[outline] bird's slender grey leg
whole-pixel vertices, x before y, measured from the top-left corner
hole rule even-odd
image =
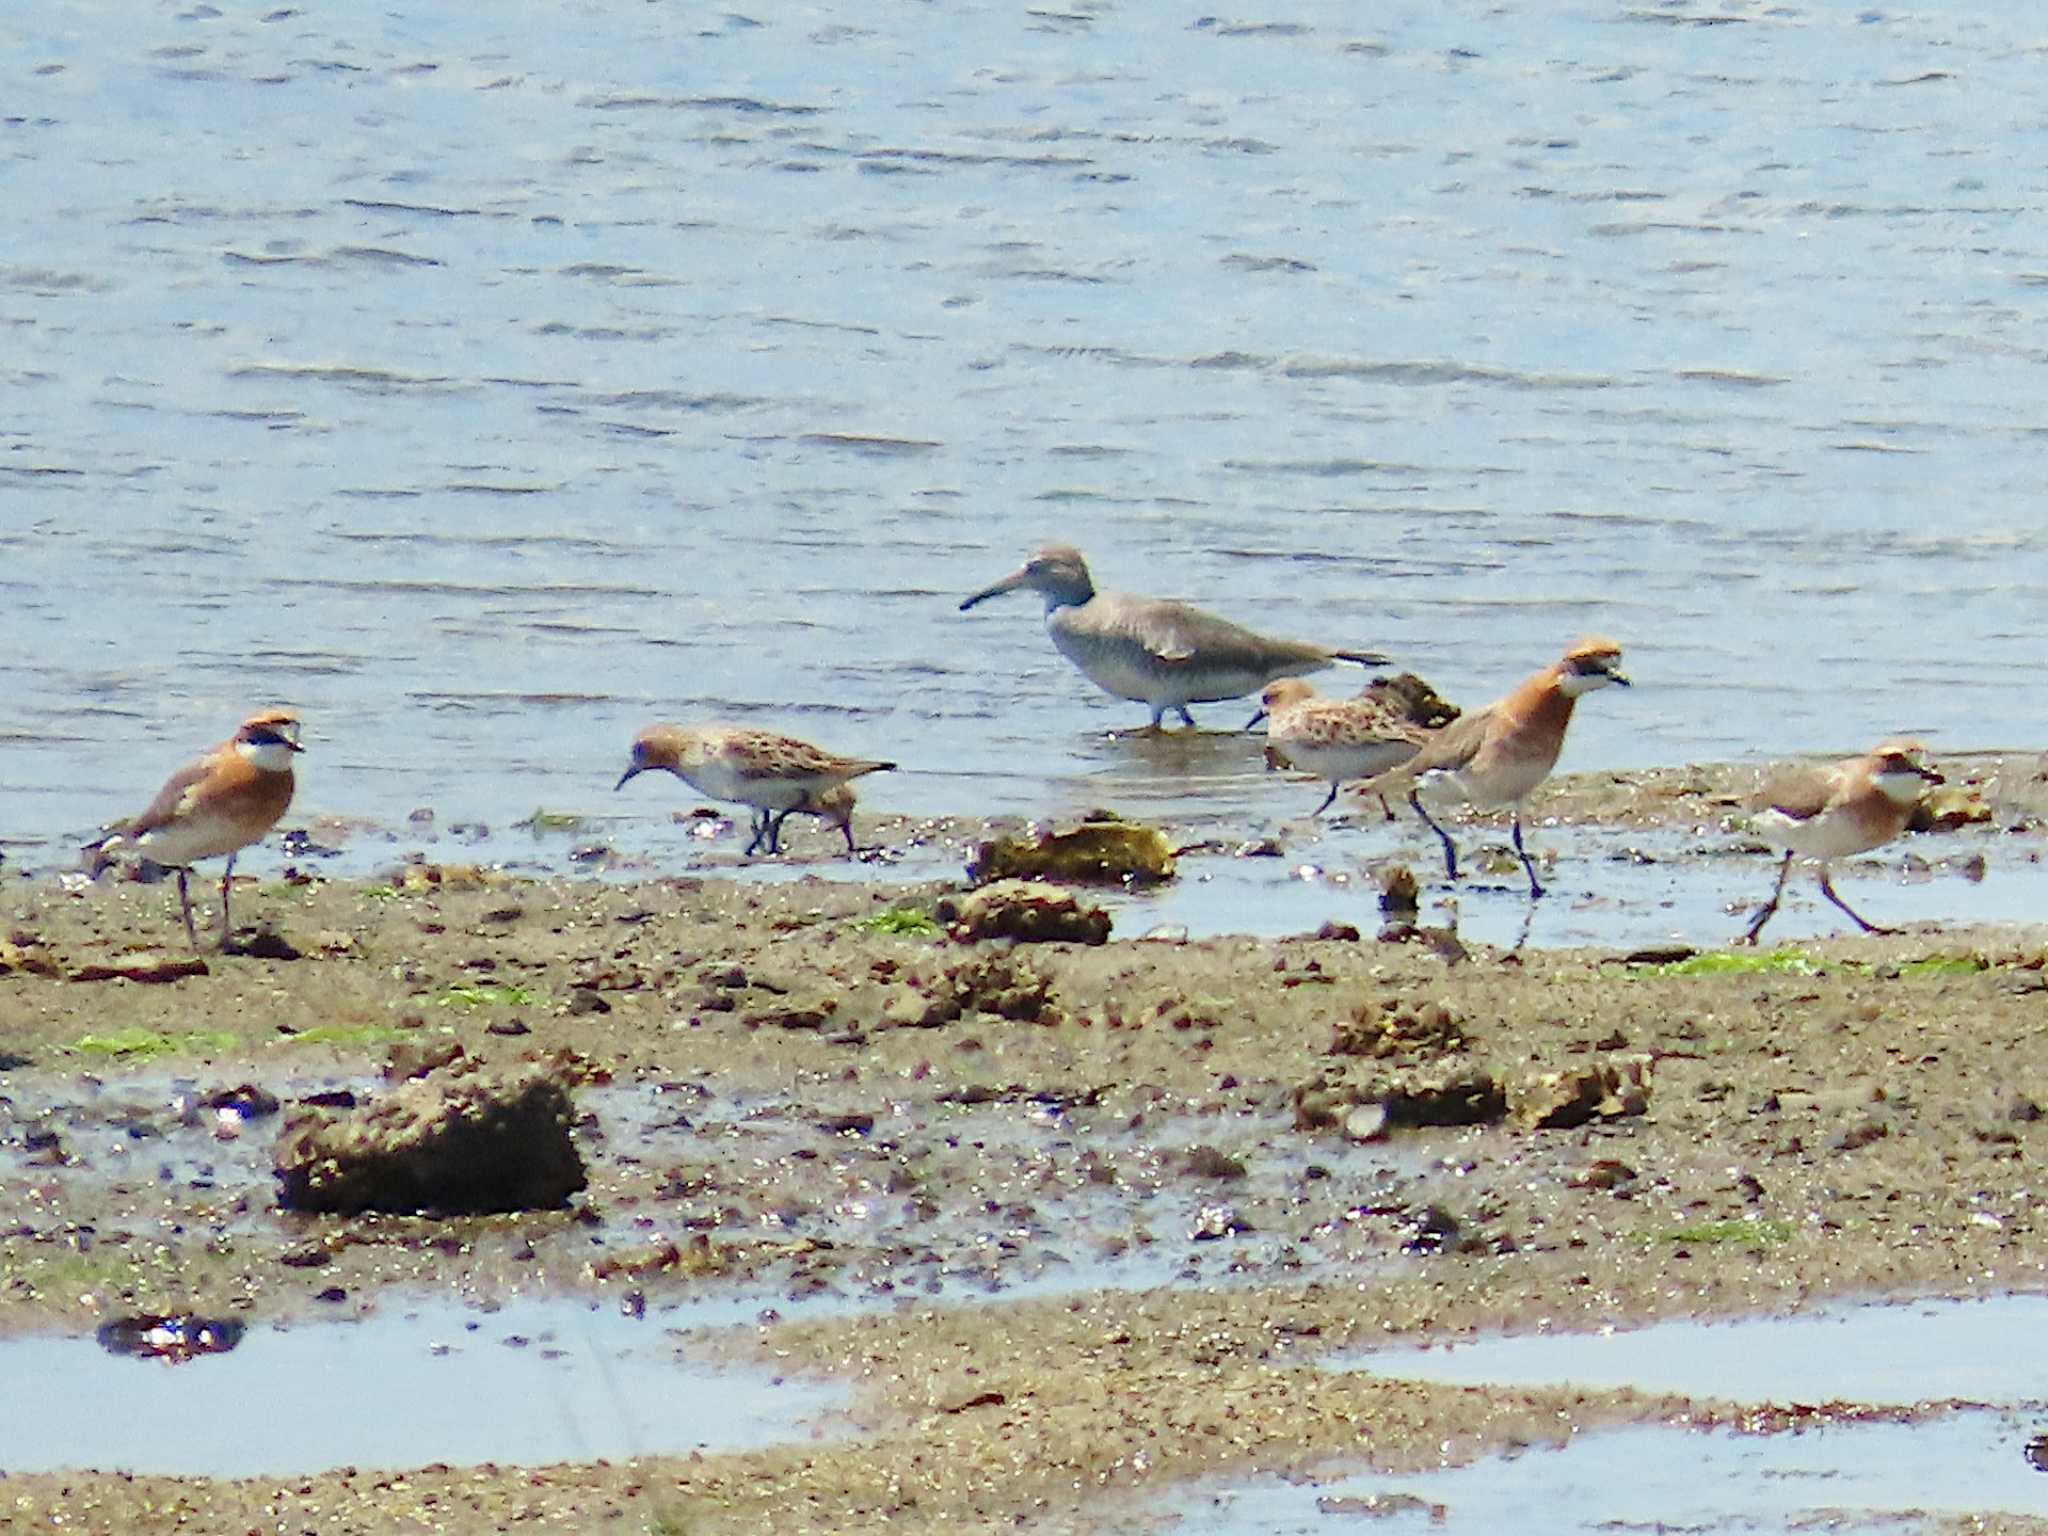
[[[1174,711],[1179,717],[1186,728],[1191,729],[1197,728],[1191,713],[1185,704],[1174,706]]]
[[[767,830],[767,813],[757,808],[753,811],[750,821],[751,838],[743,853],[743,857],[752,856],[761,846]]]
[[[222,952],[226,951],[231,933],[230,916],[230,892],[235,855],[231,853],[228,858],[221,885],[221,926],[219,946]]]
[[[1538,880],[1533,861],[1524,848],[1522,826],[1517,807],[1513,817],[1511,838],[1514,849],[1523,864],[1530,883],[1530,896],[1532,900],[1539,898],[1544,894],[1544,889]]]
[[[1415,812],[1437,836],[1442,844],[1445,857],[1447,878],[1454,881],[1457,877],[1455,845],[1447,832],[1430,817],[1419,797],[1419,790],[1411,789],[1408,799]]]
[[[767,851],[770,855],[782,853],[781,837],[783,826],[794,808],[784,810],[769,818],[767,825],[768,840]]]
[[[1900,930],[1871,923],[1851,908],[1832,887],[1827,866],[1823,863],[1820,874],[1820,889],[1827,899],[1852,919],[1863,932],[1884,935],[1897,934]]]
[[[1328,795],[1322,803],[1311,813],[1312,817],[1318,817],[1328,810],[1337,798],[1339,786],[1338,781],[1333,780]]]
[[[196,931],[191,910],[188,885],[188,870],[180,866],[178,870],[178,891],[180,896],[183,919],[188,935],[188,942],[192,948],[197,949]]]
[[[1385,820],[1390,823],[1396,820],[1396,814],[1392,809],[1383,793],[1378,797],[1383,810]]]
[[[1769,899],[1754,915],[1748,928],[1737,942],[1742,944],[1755,945],[1762,929],[1778,909],[1795,854],[1788,851],[1780,867],[1772,895]]]

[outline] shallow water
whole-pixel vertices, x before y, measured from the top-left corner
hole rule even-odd
[[[311,733],[301,810],[401,821],[417,805],[502,826],[538,806],[666,819],[669,796],[610,796],[630,732],[650,717],[741,714],[906,767],[863,788],[872,803],[916,811],[1069,811],[1106,799],[1232,816],[1254,796],[1255,752],[1159,752],[1104,737],[1142,713],[1095,694],[1050,648],[1029,599],[953,610],[1048,535],[1082,542],[1106,585],[1187,596],[1276,632],[1384,649],[1466,704],[1489,698],[1587,628],[1619,634],[1639,687],[1589,701],[1566,765],[1613,766],[1857,746],[1904,727],[1950,747],[2048,743],[2048,696],[2033,686],[2048,573],[2036,502],[2043,123],[2003,108],[2032,89],[2040,45],[2026,15],[1739,4],[1403,6],[1348,22],[1255,12],[1164,23],[1146,11],[818,6],[755,12],[515,3],[428,16],[187,5],[16,7],[0,20],[0,149],[19,219],[0,246],[0,484],[1,847],[31,863],[123,810],[258,701],[299,706]]]
[[[1175,1536],[1312,1536],[1373,1531],[1478,1536],[1513,1530],[1542,1530],[1548,1536],[1594,1536],[1619,1531],[1681,1531],[1716,1536],[1818,1529],[1836,1536],[1901,1536],[1937,1529],[1937,1515],[1984,1511],[2048,1515],[2048,1479],[2026,1458],[2025,1445],[2048,1425],[2048,1409],[2028,1413],[1962,1412],[1912,1424],[1847,1424],[1765,1435],[1644,1428],[1588,1433],[1562,1447],[1536,1446],[1460,1469],[1418,1476],[1360,1476],[1303,1486],[1256,1485],[1188,1501]]]
[[[1830,1310],[1804,1315],[1720,1323],[1677,1321],[1603,1334],[1515,1335],[1426,1348],[1379,1350],[1343,1362],[1376,1375],[1467,1385],[1569,1384],[1587,1389],[1623,1388],[1745,1403],[1810,1404],[1835,1401],[1896,1406],[1955,1399],[2005,1405],[2048,1403],[2037,1356],[2012,1346],[2048,1323],[2048,1296],[2003,1295],[1982,1300],[1917,1302]]]
[[[1983,1511],[2048,1516],[2048,1482],[2028,1447],[2048,1430],[2048,1398],[2034,1353],[2013,1346],[2048,1321],[2048,1296],[2006,1295],[1979,1301],[1915,1302],[1728,1323],[1676,1321],[1616,1333],[1491,1337],[1437,1347],[1382,1349],[1334,1363],[1384,1376],[1472,1386],[1571,1386],[1586,1390],[1628,1389],[1750,1405],[1963,1405],[1905,1422],[1834,1422],[1763,1434],[1647,1427],[1583,1434],[1562,1447],[1538,1445],[1425,1476],[1362,1476],[1228,1489],[1182,1502],[1184,1536],[1382,1529],[1480,1533],[1529,1528],[1529,1511],[1541,1510],[1542,1530],[1568,1534],[1643,1528],[1734,1532],[1787,1530],[1809,1521],[1851,1536],[1925,1528],[1937,1512]]]
[[[36,1391],[9,1393],[0,1405],[0,1454],[9,1473],[82,1468],[205,1477],[307,1474],[343,1467],[388,1468],[504,1462],[530,1464],[748,1448],[818,1432],[808,1426],[845,1402],[836,1386],[776,1378],[763,1371],[691,1363],[691,1349],[655,1313],[639,1319],[586,1301],[523,1301],[488,1313],[449,1304],[388,1304],[355,1321],[250,1328],[236,1348],[175,1364],[108,1353],[91,1338],[27,1336],[0,1341],[9,1380],[37,1382]]]

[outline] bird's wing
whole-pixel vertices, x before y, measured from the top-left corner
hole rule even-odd
[[[1264,637],[1230,621],[1183,602],[1117,597],[1109,607],[1109,633],[1131,640],[1163,666],[1200,664],[1204,669],[1258,671],[1286,665],[1312,669],[1328,665],[1331,654],[1317,647]]]
[[[1498,705],[1489,706],[1467,713],[1439,728],[1423,732],[1423,744],[1418,752],[1404,763],[1365,783],[1364,790],[1371,793],[1386,793],[1406,787],[1432,771],[1456,771],[1470,763],[1485,744],[1487,726]]]
[[[841,757],[800,739],[766,731],[730,731],[720,749],[733,772],[743,780],[775,780],[816,777],[854,778],[871,772],[894,768],[894,763]]]
[[[1755,802],[1758,809],[1777,811],[1795,823],[1811,820],[1839,800],[1844,790],[1845,773],[1842,765],[1789,765],[1771,772],[1760,788]]]
[[[172,822],[190,810],[199,786],[215,768],[219,748],[186,765],[171,776],[144,810],[115,829],[124,835],[138,836]]]

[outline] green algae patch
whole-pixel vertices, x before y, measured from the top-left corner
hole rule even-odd
[[[1770,951],[1734,950],[1704,952],[1671,962],[1634,968],[1628,974],[1640,976],[1676,977],[1785,974],[1812,975],[1820,973],[1823,964],[1817,956],[1795,947],[1786,947]]]
[[[575,813],[553,812],[537,807],[529,816],[512,824],[518,829],[528,831],[537,837],[550,833],[573,833],[583,830],[587,819]]]
[[[449,987],[432,999],[433,1006],[469,1010],[491,1007],[539,1006],[541,998],[532,988],[514,984],[494,984],[488,985],[458,984]]]
[[[1722,1244],[1755,1245],[1773,1245],[1789,1241],[1795,1233],[1794,1223],[1782,1220],[1765,1220],[1751,1221],[1731,1219],[1702,1222],[1658,1232],[1650,1237],[1652,1242],[1696,1246]]]
[[[419,1034],[419,1030],[379,1024],[333,1024],[316,1026],[292,1033],[275,1043],[293,1045],[316,1045],[346,1048],[382,1046],[414,1038]]]
[[[241,1041],[231,1032],[202,1030],[179,1032],[158,1032],[137,1027],[100,1033],[88,1033],[71,1042],[67,1048],[77,1053],[135,1060],[147,1060],[170,1054],[217,1054],[233,1051]]]
[[[884,935],[924,937],[937,936],[941,931],[940,926],[929,913],[920,908],[904,907],[891,909],[856,920],[852,925],[856,930]]]

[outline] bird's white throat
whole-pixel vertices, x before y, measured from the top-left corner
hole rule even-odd
[[[243,759],[261,771],[273,773],[290,771],[294,754],[288,745],[275,742],[243,742],[236,742],[236,750]]]

